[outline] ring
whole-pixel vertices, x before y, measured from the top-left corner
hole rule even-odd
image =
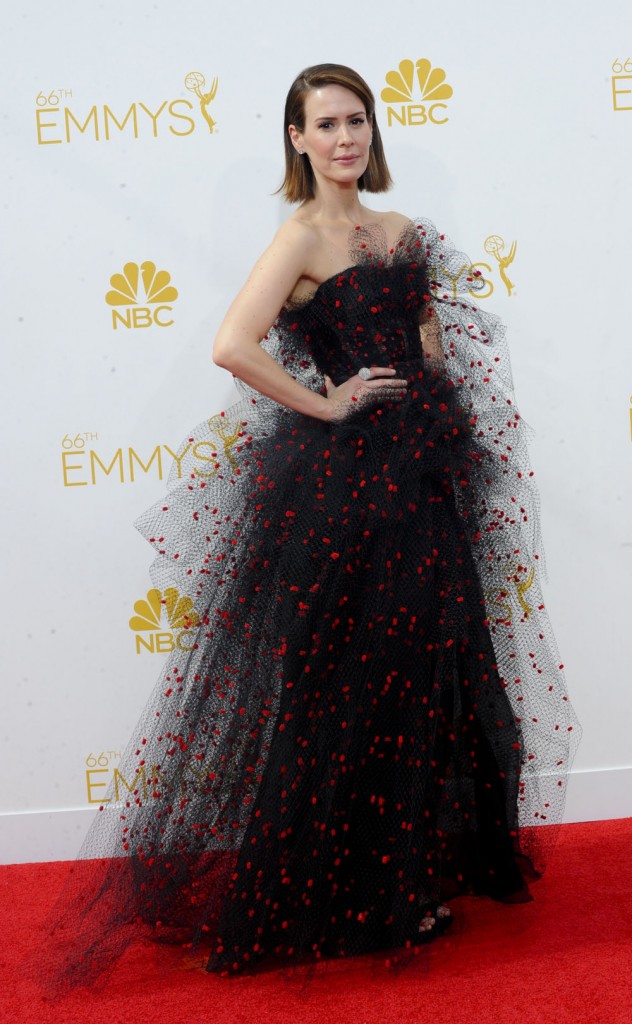
[[[358,376],[364,381],[370,380],[372,376],[370,368],[366,367],[361,367],[358,372]]]

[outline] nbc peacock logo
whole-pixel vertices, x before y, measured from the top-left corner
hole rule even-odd
[[[112,326],[115,331],[120,325],[128,329],[151,327],[152,323],[160,327],[167,327],[173,325],[172,304],[178,297],[178,291],[171,283],[171,276],[167,270],[157,270],[156,264],[151,261],[145,261],[140,265],[131,261],[124,265],[122,273],[115,273],[110,279],[111,290],[106,293],[105,300],[112,309]]]
[[[381,98],[387,105],[387,123],[389,127],[396,123],[406,126],[433,124],[438,125],[447,123],[447,101],[453,96],[453,90],[446,80],[446,72],[441,67],[433,67],[427,58],[421,58],[414,62],[409,59],[402,60],[397,68],[387,72],[385,79],[387,84],[381,93]]]
[[[134,607],[135,614],[129,621],[129,628],[136,634],[135,641],[136,654],[140,654],[144,651],[151,653],[166,653],[177,649],[188,652],[194,649],[195,637],[195,629],[200,623],[200,617],[193,609],[193,600],[185,595],[180,595],[176,588],[171,587],[162,592],[156,588],[148,590],[146,597],[135,602]],[[166,631],[161,626],[165,618],[170,630]]]

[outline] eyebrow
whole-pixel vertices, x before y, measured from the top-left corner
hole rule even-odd
[[[320,115],[314,119],[314,123],[323,120],[331,121],[335,121],[339,119],[335,116],[325,115]],[[365,110],[361,110],[345,116],[347,117],[367,116]]]

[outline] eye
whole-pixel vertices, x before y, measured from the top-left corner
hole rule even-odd
[[[354,125],[361,125],[365,123],[365,118],[361,117],[357,117],[352,119],[351,123]]]
[[[332,127],[333,122],[332,124],[331,120],[326,122],[321,122],[318,126],[319,129],[326,129]]]

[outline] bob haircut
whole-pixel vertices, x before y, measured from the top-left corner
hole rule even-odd
[[[367,168],[358,181],[358,189],[374,193],[387,191],[393,183],[385,158],[382,140],[375,118],[375,100],[372,92],[361,76],[352,69],[343,65],[325,63],[306,68],[297,77],[290,88],[286,100],[284,118],[285,177],[279,191],[289,203],[300,202],[314,198],[315,192],[313,172],[308,158],[297,153],[290,139],[288,128],[292,123],[301,133],[304,129],[305,100],[310,91],[330,85],[338,85],[355,93],[363,103],[372,129],[372,142]]]

